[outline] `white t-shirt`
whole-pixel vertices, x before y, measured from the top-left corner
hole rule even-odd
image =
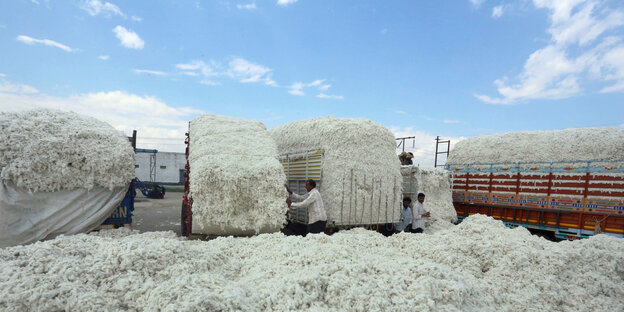
[[[426,212],[424,208],[423,204],[418,201],[413,205],[412,212],[412,229],[422,228],[424,230],[425,226],[425,222],[423,217],[422,215]]]
[[[293,202],[290,207],[297,208],[303,208],[308,207],[308,224],[314,223],[318,221],[326,221],[327,218],[322,199],[320,194],[316,188],[314,188],[309,192],[303,195],[299,195],[293,192],[291,195],[293,199],[301,201],[299,202]]]

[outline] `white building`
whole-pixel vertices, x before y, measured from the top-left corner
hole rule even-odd
[[[154,150],[137,149],[135,157],[135,174],[138,179],[145,182],[170,183],[183,183],[186,162],[185,153],[163,152],[158,152]]]

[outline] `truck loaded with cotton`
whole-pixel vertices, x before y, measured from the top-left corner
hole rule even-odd
[[[185,142],[186,170],[183,193],[167,192],[167,196],[179,196],[174,209],[181,212],[182,237],[170,231],[137,231],[129,227],[94,231],[120,203],[134,179],[133,164],[134,151],[126,136],[101,121],[72,113],[44,110],[19,114],[0,114],[0,161],[3,188],[0,197],[0,311],[376,311],[399,310],[448,311],[622,311],[624,307],[624,245],[621,237],[622,175],[622,130],[613,129],[576,129],[530,133],[515,133],[468,139],[458,143],[451,153],[446,168],[428,168],[415,165],[402,166],[397,155],[394,134],[381,124],[362,118],[321,117],[294,121],[269,129],[260,121],[204,113],[190,120]],[[290,237],[279,231],[288,223],[307,224],[307,211],[288,208],[285,184],[301,195],[306,179],[316,180],[328,217],[326,233]],[[400,219],[401,197],[426,193],[425,208],[432,213],[422,234],[400,233],[384,236]],[[525,228],[533,226],[560,236],[585,238],[558,242],[534,235]]]
[[[457,143],[449,156],[447,167],[453,175],[453,201],[460,219],[475,213],[482,213],[503,221],[510,226],[522,226],[563,239],[583,238],[594,234],[603,233],[624,238],[624,130],[612,128],[585,128],[547,131],[519,132],[471,138]]]

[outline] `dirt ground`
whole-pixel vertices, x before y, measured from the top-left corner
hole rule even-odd
[[[168,190],[163,199],[150,199],[138,193],[135,199],[135,209],[133,215],[132,229],[138,230],[142,232],[155,231],[174,231],[177,235],[181,235],[180,220],[181,216],[182,192],[173,192]]]

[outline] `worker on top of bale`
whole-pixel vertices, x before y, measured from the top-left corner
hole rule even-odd
[[[402,220],[396,227],[397,234],[398,232],[402,232],[407,228],[411,228],[412,219],[412,215],[411,198],[409,197],[404,197],[403,200],[403,204],[401,210],[401,214]]]
[[[401,165],[412,165],[413,163],[412,159],[413,159],[414,156],[413,153],[409,152],[401,152],[403,153],[399,154],[399,158],[401,162]]]
[[[419,192],[418,197],[418,201],[414,205],[412,209],[412,223],[410,233],[422,233],[425,227],[425,223],[423,218],[430,217],[430,212],[426,212],[423,205],[425,197],[425,194]]]
[[[310,179],[306,181],[305,187],[307,191],[307,193],[303,195],[299,195],[291,191],[286,184],[286,188],[291,197],[298,202],[292,202],[289,197],[287,201],[288,207],[299,208],[308,208],[308,226],[307,233],[319,233],[324,232],[326,226],[327,218],[322,199],[320,194],[316,188],[316,181]]]

